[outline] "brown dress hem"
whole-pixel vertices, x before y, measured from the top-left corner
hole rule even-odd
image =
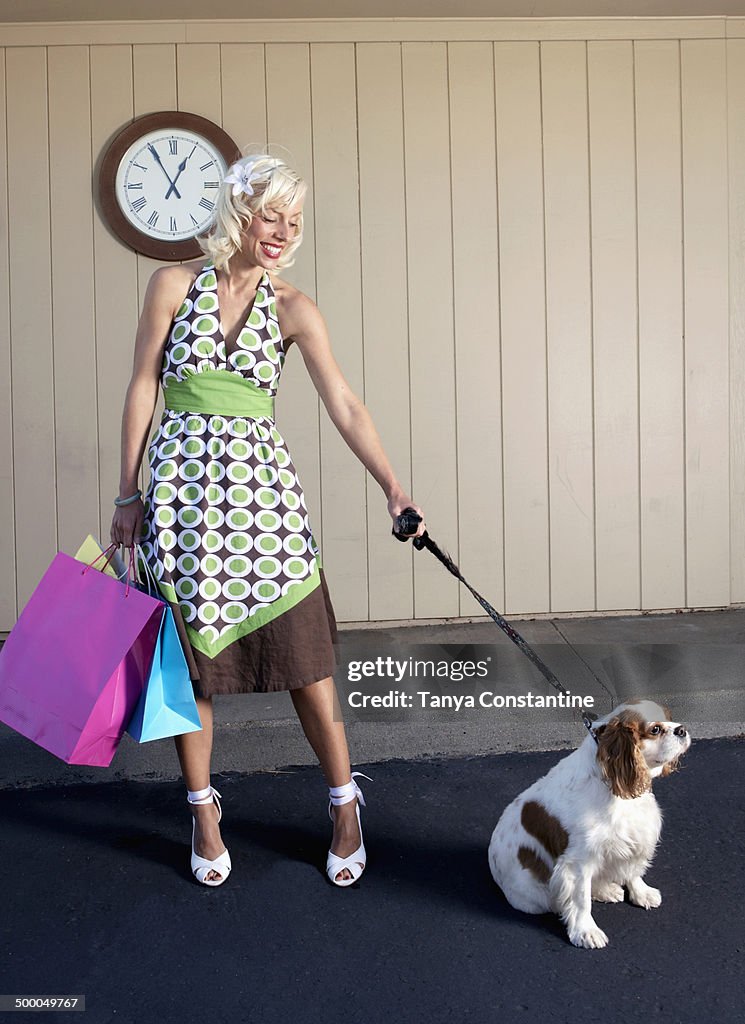
[[[245,693],[271,693],[302,688],[333,675],[339,663],[337,626],[323,568],[319,568],[320,584],[300,602],[263,626],[234,641],[212,659],[190,644],[181,610],[177,603],[169,602],[181,641],[196,697]]]

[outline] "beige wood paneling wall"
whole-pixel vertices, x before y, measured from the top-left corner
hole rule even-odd
[[[745,362],[745,188],[745,21],[721,18],[581,22],[271,22],[0,26],[0,217],[7,228],[0,249],[0,517],[0,630],[8,630],[57,548],[73,552],[88,531],[107,537],[118,480],[120,414],[131,367],[137,312],[155,262],[132,254],[111,236],[94,207],[91,182],[105,143],[132,117],[157,109],[187,109],[217,120],[241,144],[283,145],[310,185],[304,246],[287,278],[319,302],[341,370],[368,406],[401,480],[426,511],[429,529],[477,588],[510,614],[713,607],[745,602],[745,402],[742,385]],[[392,541],[384,497],[333,429],[294,348],[285,367],[277,414],[300,471],[340,621],[391,620],[477,615],[479,605],[429,556]]]

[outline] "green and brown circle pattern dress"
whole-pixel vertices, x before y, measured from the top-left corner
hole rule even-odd
[[[166,408],[147,449],[151,475],[144,501],[143,553],[175,615],[196,692],[203,697],[218,693],[261,692],[297,688],[333,674],[336,664],[336,624],[317,545],[313,537],[302,487],[286,445],[273,420],[273,405],[286,353],[277,317],[275,295],[268,270],[263,273],[251,311],[232,352],[227,353],[221,325],[215,267],[209,262],[198,274],[171,326],[164,352],[161,376]]]

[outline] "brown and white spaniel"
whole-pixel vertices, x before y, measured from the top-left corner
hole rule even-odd
[[[527,913],[558,912],[574,945],[589,948],[603,948],[609,940],[592,918],[591,901],[622,902],[625,886],[632,904],[648,909],[660,906],[661,892],[642,881],[660,837],[661,813],[651,790],[653,778],[671,773],[692,742],[684,726],[671,720],[667,709],[646,699],[621,705],[593,724],[594,737],[589,734],[579,748],[563,759],[511,803],[500,816],[489,845],[489,862],[493,877],[512,906]]]

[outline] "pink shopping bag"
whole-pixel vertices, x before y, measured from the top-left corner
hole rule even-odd
[[[148,674],[164,610],[164,603],[110,576],[63,553],[57,554],[28,602],[0,652],[0,720],[69,764],[108,766],[136,706]]]

